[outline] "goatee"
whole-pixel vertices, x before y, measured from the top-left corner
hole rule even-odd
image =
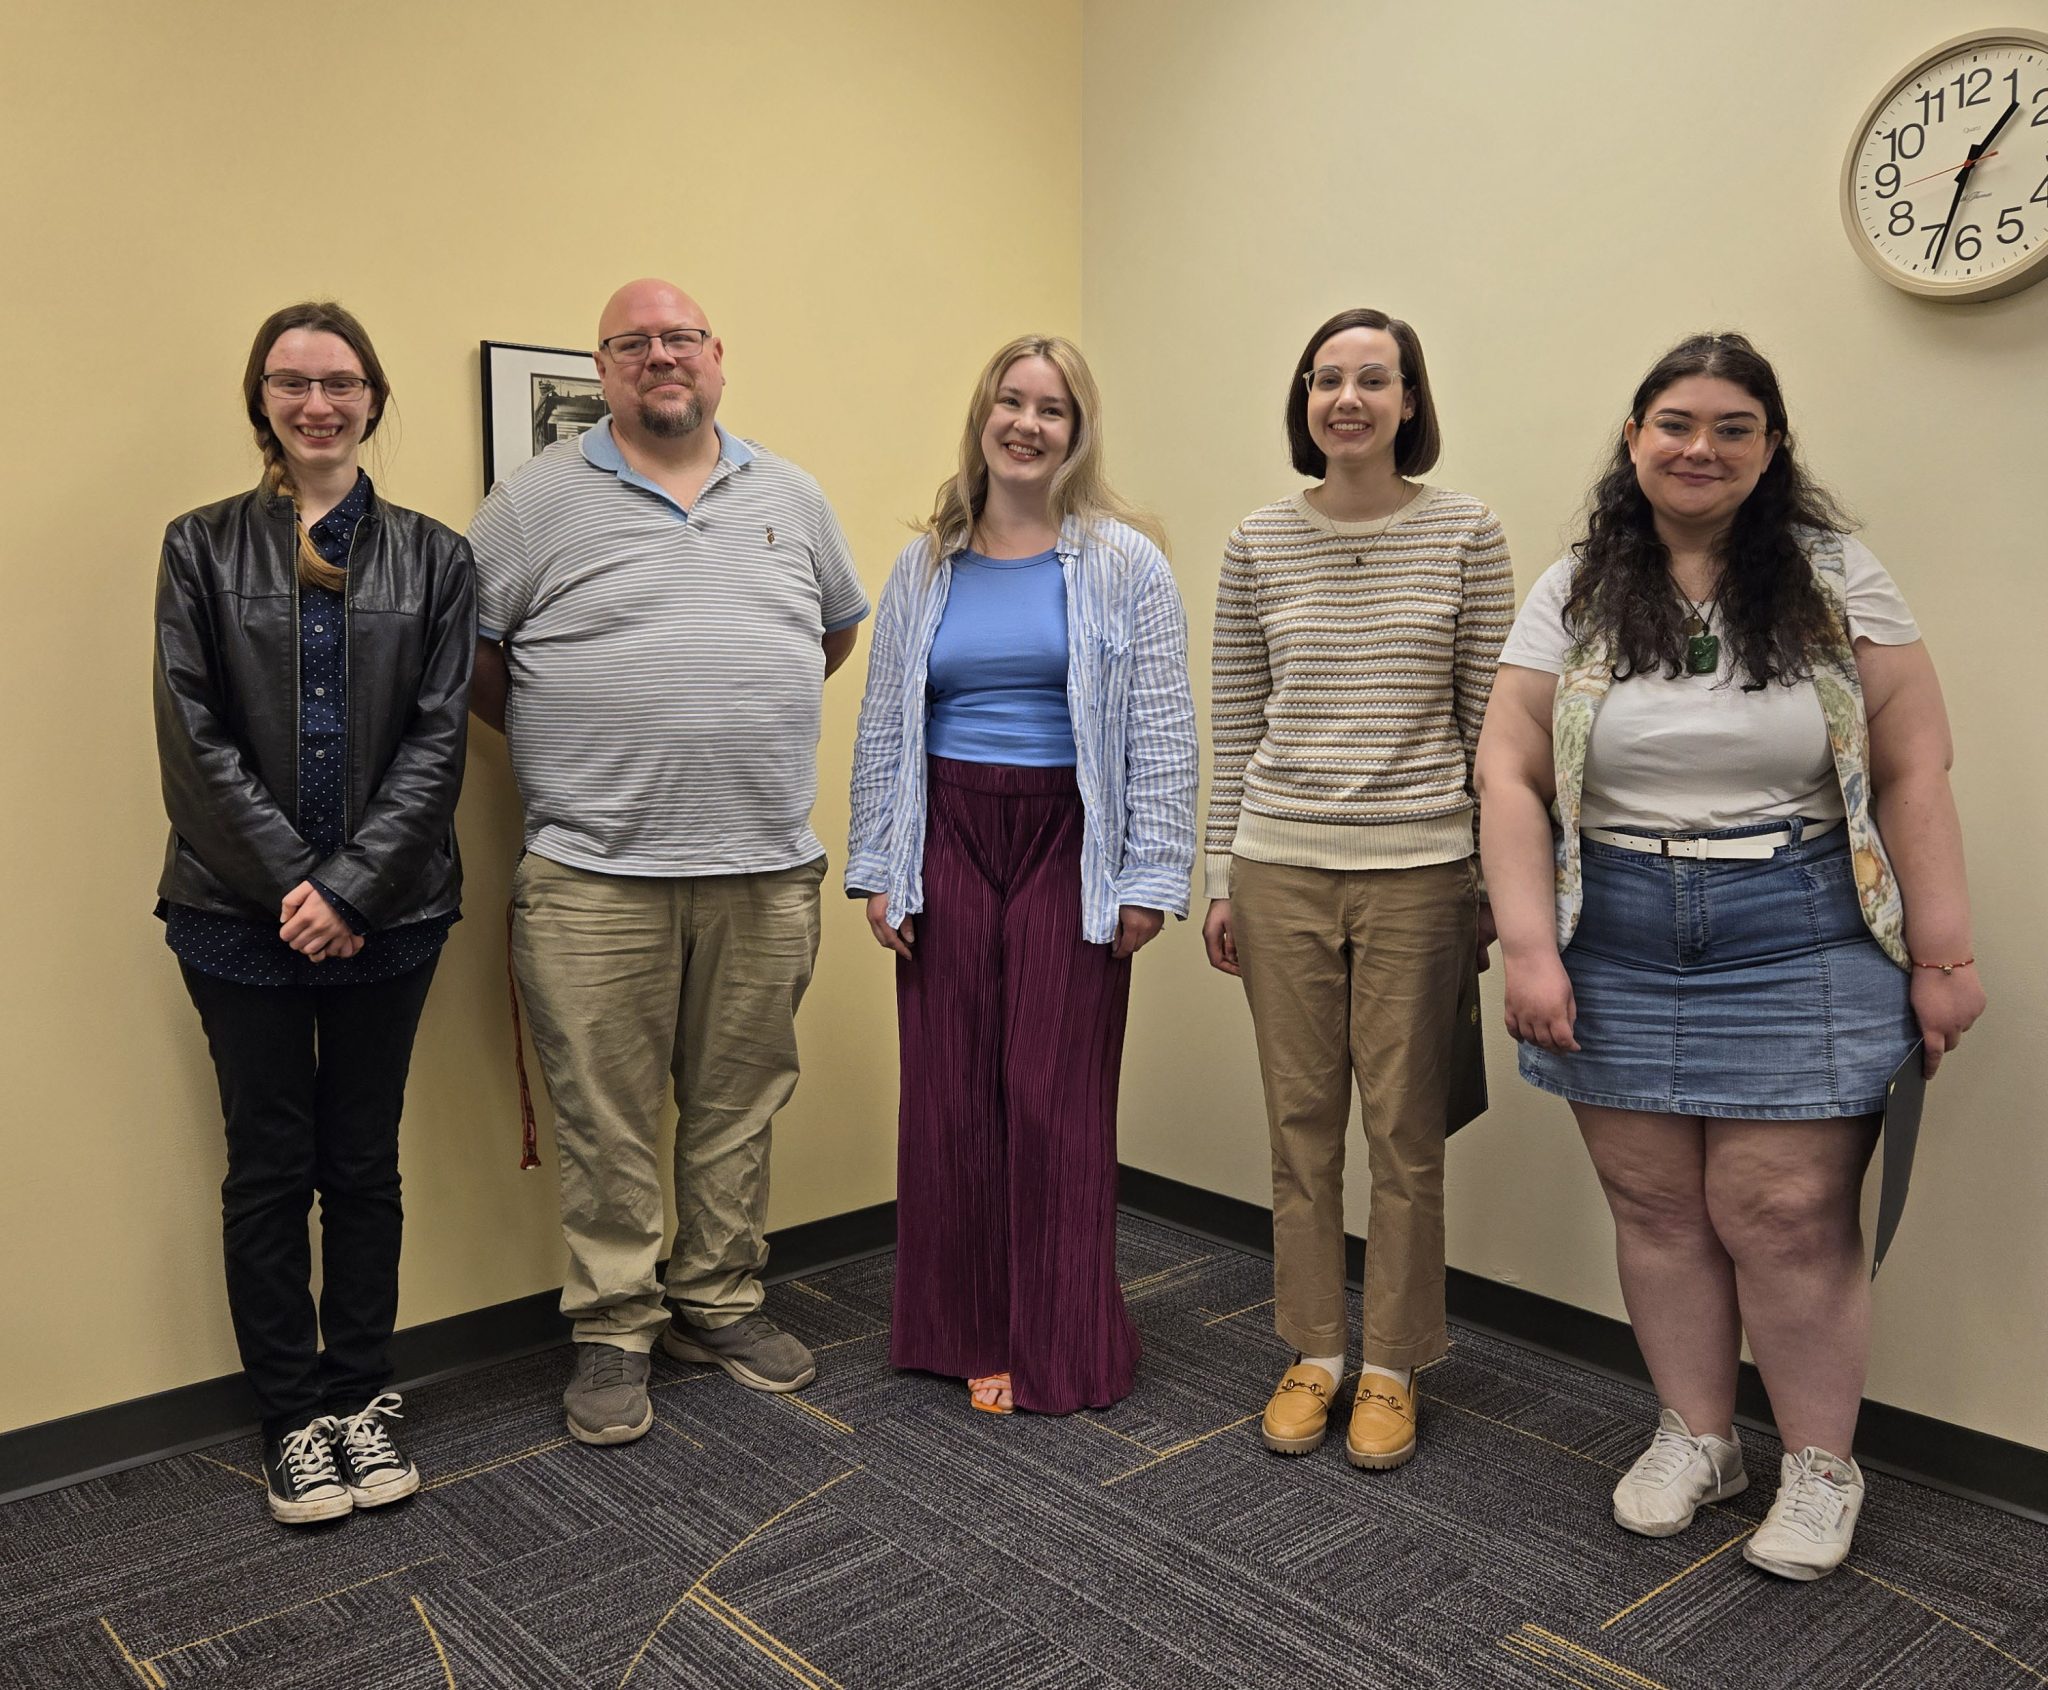
[[[695,432],[703,423],[703,406],[700,398],[693,393],[680,411],[644,402],[639,406],[641,426],[648,434],[657,438],[679,438]]]

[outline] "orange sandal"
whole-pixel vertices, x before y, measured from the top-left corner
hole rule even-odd
[[[988,1413],[1006,1415],[1014,1412],[1011,1377],[1007,1371],[977,1378],[970,1378],[967,1382],[970,1393],[970,1405],[975,1410]]]

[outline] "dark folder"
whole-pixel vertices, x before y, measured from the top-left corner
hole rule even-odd
[[[1488,1101],[1479,982],[1476,959],[1469,963],[1461,986],[1452,1041],[1450,1085],[1446,1122],[1446,1138],[1487,1110]]]
[[[1925,1096],[1924,1047],[1918,1040],[1887,1082],[1881,1133],[1882,1172],[1872,1270],[1873,1280],[1882,1264],[1903,1215],[1913,1165]]]

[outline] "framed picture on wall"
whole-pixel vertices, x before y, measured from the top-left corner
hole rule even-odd
[[[606,408],[590,351],[487,341],[480,342],[485,490],[550,444],[579,436],[605,414]]]

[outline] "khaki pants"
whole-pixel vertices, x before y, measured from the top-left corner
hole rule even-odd
[[[528,853],[514,875],[512,956],[555,1111],[562,1223],[570,1259],[561,1303],[577,1339],[647,1352],[669,1319],[656,1269],[665,1231],[660,1150],[671,1089],[678,1115],[672,1177],[678,1222],[665,1289],[684,1318],[705,1328],[726,1325],[760,1306],[771,1122],[799,1078],[794,1018],[816,960],[823,860],[768,874],[676,878],[610,877],[560,865]]]
[[[1345,1351],[1343,1171],[1352,1079],[1359,1087],[1372,1186],[1364,1293],[1364,1361],[1390,1367],[1415,1367],[1445,1354],[1443,1187],[1444,1136],[1456,1007],[1475,940],[1474,879],[1469,860],[1398,870],[1344,871],[1266,864],[1237,857],[1232,866],[1231,905],[1235,941],[1256,1033],[1273,1151],[1276,1329],[1289,1346],[1310,1355]]]

